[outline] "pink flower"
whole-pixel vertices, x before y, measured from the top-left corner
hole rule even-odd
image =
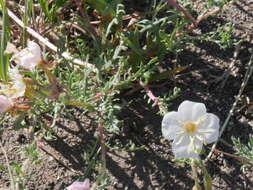
[[[31,71],[34,71],[36,66],[42,61],[41,53],[41,49],[39,45],[36,43],[32,41],[28,41],[28,45],[26,48],[15,54],[14,55],[12,59],[16,64],[23,68],[27,69]]]
[[[89,179],[85,179],[85,181],[83,182],[76,181],[71,184],[71,185],[67,187],[67,190],[90,190],[90,183]]]
[[[13,104],[13,102],[5,96],[1,95],[0,96],[0,112],[5,112],[12,108]]]

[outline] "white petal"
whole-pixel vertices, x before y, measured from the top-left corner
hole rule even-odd
[[[219,119],[216,115],[209,113],[208,113],[203,117],[205,117],[204,122],[198,127],[198,131],[202,132],[201,135],[203,135],[207,144],[210,143],[217,141],[219,134],[219,129],[220,125],[219,123]]]
[[[165,138],[169,140],[173,140],[178,132],[182,130],[180,126],[181,126],[178,119],[178,112],[173,112],[175,111],[171,112],[170,112],[165,115],[162,121],[162,133]]]
[[[13,102],[5,96],[1,95],[0,96],[0,112],[5,112],[9,110],[13,105]]]
[[[175,156],[175,158],[179,159],[188,158],[199,158],[199,154],[198,153],[202,148],[203,145],[202,142],[195,138],[192,145],[191,142],[190,137],[187,135],[186,134],[183,139],[182,139],[181,140],[179,135],[177,138],[175,138],[172,144],[172,150]],[[182,138],[182,135],[181,137]]]
[[[199,103],[186,100],[187,101],[183,101],[179,106],[178,111],[180,115],[180,117],[184,122],[188,121],[192,121],[195,122],[199,120],[199,118],[203,117],[206,113],[206,108],[204,104],[203,103]]]

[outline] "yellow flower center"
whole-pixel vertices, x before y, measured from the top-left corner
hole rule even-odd
[[[182,127],[186,133],[191,134],[195,133],[197,126],[195,123],[191,122],[187,122],[185,123],[184,123]]]

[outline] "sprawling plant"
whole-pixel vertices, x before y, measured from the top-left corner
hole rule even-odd
[[[149,100],[153,102],[153,106],[158,106],[160,114],[164,115],[162,122],[162,132],[164,137],[169,140],[173,140],[172,149],[176,159],[181,159],[188,163],[189,159],[194,172],[196,167],[200,167],[204,177],[204,183],[206,190],[211,189],[211,178],[201,160],[200,155],[203,145],[216,142],[219,136],[219,118],[213,114],[206,112],[205,104],[188,101],[184,101],[179,107],[177,112],[168,112],[166,104],[178,95],[177,90],[173,89],[164,97],[156,97],[151,90],[152,84],[171,79],[178,73],[189,67],[172,63],[172,58],[177,57],[187,44],[197,39],[194,35],[189,35],[196,28],[202,20],[219,11],[230,1],[225,0],[217,1],[209,1],[205,10],[195,19],[192,15],[191,3],[187,1],[163,0],[158,1],[154,0],[144,11],[129,11],[122,0],[107,0],[67,1],[63,0],[49,1],[44,0],[34,1],[30,0],[25,3],[23,21],[19,20],[7,7],[6,1],[0,0],[3,24],[1,38],[0,61],[0,112],[14,118],[15,127],[26,127],[31,126],[48,130],[53,129],[57,118],[70,109],[77,108],[81,109],[83,113],[92,113],[95,119],[101,147],[100,177],[98,177],[97,184],[105,179],[106,155],[106,150],[109,146],[105,140],[108,133],[119,133],[122,122],[118,119],[117,115],[121,108],[119,104],[120,93],[128,91],[132,92],[143,89]],[[199,37],[200,40],[208,40],[217,42],[222,47],[227,47],[232,45],[231,35],[220,28],[218,32],[211,33],[211,36]],[[23,28],[20,40],[23,47],[19,44],[11,45],[12,38],[10,34],[8,14]],[[54,28],[52,36],[48,35],[49,40],[53,38],[59,46],[58,48],[30,27],[40,25],[43,23],[39,30],[46,35],[47,31]],[[67,189],[90,189],[88,179],[83,182],[75,182]],[[61,10],[66,11],[67,6],[74,6],[75,11],[68,16],[63,14],[58,17],[56,16]],[[201,189],[196,171],[193,176],[195,181],[194,189]],[[40,13],[42,19],[37,22],[34,17],[36,13]],[[53,119],[48,126],[48,116]],[[28,37],[28,33],[34,36],[33,40]],[[54,51],[55,53],[50,52],[45,46]],[[216,9],[209,11],[213,5]]]

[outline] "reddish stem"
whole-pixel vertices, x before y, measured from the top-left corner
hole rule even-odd
[[[159,100],[153,93],[150,89],[149,87],[144,85],[145,86],[142,86],[144,89],[149,98],[153,101],[155,105],[160,106],[161,104],[159,101]]]
[[[187,18],[194,24],[196,22],[193,16],[191,16],[191,14],[186,11],[183,7],[179,5],[176,1],[172,0],[164,0],[167,2],[174,7],[175,7],[184,14],[186,18]]]
[[[188,31],[190,31],[198,27],[199,23],[204,20],[211,16],[212,15],[218,13],[221,9],[222,8],[219,8],[215,9],[205,14],[198,18],[195,22],[188,26],[186,30],[183,31],[176,34],[176,37],[180,37],[185,33]]]
[[[14,104],[13,109],[24,110],[26,111],[30,109],[30,106],[23,104]]]
[[[76,5],[77,5],[77,6],[82,17],[88,19],[88,16],[85,12],[82,7],[82,2],[79,0],[74,0]],[[97,37],[97,30],[94,26],[89,23],[88,22],[88,27],[92,30],[93,34],[95,34]]]

